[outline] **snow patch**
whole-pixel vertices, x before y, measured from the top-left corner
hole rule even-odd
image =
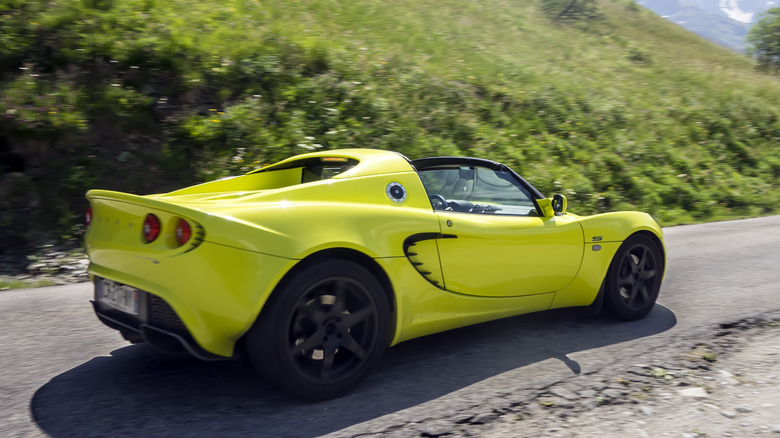
[[[730,19],[743,23],[751,24],[754,14],[754,13],[745,12],[740,9],[738,0],[719,0],[719,6],[720,10],[726,14]]]

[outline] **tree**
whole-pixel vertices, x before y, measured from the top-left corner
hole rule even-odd
[[[601,15],[596,4],[596,0],[541,0],[541,6],[544,13],[555,20],[567,20],[596,19],[601,18]]]
[[[776,7],[768,10],[761,15],[761,19],[750,31],[747,38],[749,44],[748,53],[757,59],[759,69],[776,73],[780,72],[780,7]]]

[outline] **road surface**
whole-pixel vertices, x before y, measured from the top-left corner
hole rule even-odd
[[[404,435],[403,425],[426,421],[455,422],[463,416],[492,418],[489,413],[519,397],[577,375],[584,379],[606,366],[686,340],[723,322],[779,309],[780,259],[780,216],[668,228],[665,232],[669,261],[658,304],[645,320],[623,323],[585,315],[578,309],[567,309],[522,316],[460,329],[403,343],[387,351],[379,368],[354,394],[319,404],[299,403],[259,383],[252,369],[243,361],[203,362],[187,357],[160,355],[144,344],[130,345],[96,319],[88,302],[93,292],[89,284],[0,292],[0,437],[175,436],[350,436],[379,433]]]

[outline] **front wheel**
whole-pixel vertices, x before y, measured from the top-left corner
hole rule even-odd
[[[657,243],[649,237],[640,234],[631,236],[621,245],[613,259],[605,280],[604,297],[604,303],[609,314],[616,318],[628,321],[637,320],[647,315],[654,305],[659,292],[664,269],[663,256]]]
[[[249,357],[255,367],[272,384],[297,397],[310,400],[324,400],[344,395],[362,382],[379,360],[386,345],[389,322],[389,307],[382,286],[366,268],[353,262],[342,260],[333,260],[310,266],[297,273],[274,293],[246,338]]]

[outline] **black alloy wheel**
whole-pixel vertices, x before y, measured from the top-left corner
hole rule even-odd
[[[382,286],[366,268],[350,261],[336,260],[325,262],[303,269],[276,291],[262,312],[257,324],[250,331],[247,340],[248,353],[253,364],[269,382],[297,397],[310,400],[324,400],[344,395],[362,382],[379,360],[388,340],[389,307]]]
[[[664,270],[663,256],[657,243],[648,236],[637,234],[630,237],[621,245],[612,261],[607,275],[605,287],[605,303],[611,316],[628,321],[639,319],[647,315],[655,304],[659,292]]]

